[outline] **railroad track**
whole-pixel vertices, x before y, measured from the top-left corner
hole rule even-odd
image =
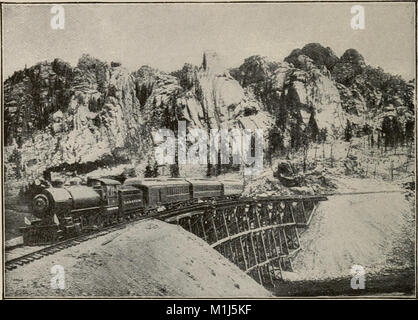
[[[23,255],[6,261],[5,266],[6,271],[13,270],[21,266],[26,265],[41,258],[63,250],[67,248],[75,246],[81,243],[110,233],[124,228],[128,225],[135,222],[153,219],[160,219],[164,220],[166,216],[173,216],[196,210],[202,210],[209,205],[206,203],[199,203],[191,206],[167,210],[162,212],[155,213],[148,215],[139,216],[130,220],[121,222],[96,231],[81,235],[72,238],[66,239],[35,251]]]
[[[117,230],[122,229],[129,223],[135,222],[131,220],[122,224],[113,225],[97,232],[90,233],[64,240],[46,247],[15,258],[9,260],[5,262],[5,269],[10,271],[19,267],[40,259],[43,257],[50,255],[63,250],[67,248],[75,246],[81,243],[104,235]],[[143,217],[143,219],[138,219],[134,221],[137,221],[147,219],[150,217]]]

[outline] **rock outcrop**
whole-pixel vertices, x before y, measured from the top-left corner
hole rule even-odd
[[[199,68],[183,68],[186,74],[182,77],[189,79],[189,86],[185,87],[182,93],[177,96],[176,103],[179,118],[186,120],[191,127],[206,128],[231,128],[235,127],[249,129],[262,128],[271,123],[271,116],[263,110],[262,104],[258,101],[251,91],[247,90],[241,86],[237,80],[232,77],[227,69],[225,68],[217,54],[212,52],[204,52],[202,64]]]
[[[6,95],[9,99],[5,104],[6,126],[8,145],[5,153],[18,149],[21,155],[21,171],[30,176],[41,174],[43,170],[67,165],[83,171],[83,165],[98,163],[92,169],[102,164],[129,160],[132,152],[136,149],[138,156],[145,151],[151,142],[150,133],[142,118],[139,101],[136,95],[135,78],[125,69],[117,65],[113,67],[85,54],[80,59],[77,67],[71,68],[66,64],[55,60],[52,64],[42,63],[24,71],[21,80],[14,86],[9,79],[6,83]],[[35,97],[41,97],[40,102],[35,105]],[[23,124],[23,132],[19,131]],[[64,69],[64,75],[59,68]]]
[[[297,143],[291,140],[297,139],[301,132],[307,130],[310,122],[314,120],[319,130],[324,129],[329,132],[334,131],[339,132],[343,130],[346,120],[346,114],[342,108],[341,97],[335,82],[327,68],[317,66],[312,59],[303,54],[297,56],[293,51],[291,59],[286,59],[296,63],[298,67],[288,62],[279,63],[269,61],[265,58],[258,56],[254,56],[245,60],[244,64],[232,72],[239,82],[256,96],[264,105],[265,109],[269,111],[280,131],[280,136],[283,141],[282,146],[287,147]]]
[[[386,117],[397,118],[405,133],[413,133],[413,85],[366,64],[360,53],[350,48],[338,59],[331,49],[317,44],[309,44],[300,49],[296,49],[282,62],[271,61],[261,56],[248,57],[239,68],[228,70],[217,53],[205,52],[200,66],[185,64],[183,68],[170,74],[145,66],[130,74],[119,62],[106,63],[84,54],[75,68],[57,58],[52,62],[43,62],[15,73],[4,82],[5,150],[6,173],[8,177],[39,176],[45,170],[67,170],[87,173],[103,166],[127,163],[141,163],[153,156],[153,132],[161,128],[176,129],[178,120],[186,120],[188,128],[225,128],[264,129],[271,149],[300,147],[304,136],[315,140],[321,130],[335,136],[341,135],[348,121],[360,128],[366,125],[379,129]]]

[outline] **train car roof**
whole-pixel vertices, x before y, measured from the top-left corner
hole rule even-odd
[[[119,181],[111,179],[105,178],[89,178],[89,181],[98,181],[103,184],[108,185],[121,185],[121,183]]]
[[[221,182],[217,180],[207,179],[201,179],[197,178],[193,179],[194,178],[189,178],[185,180],[193,184],[202,184],[213,185],[217,185],[221,184]]]
[[[139,189],[131,185],[122,185],[120,189],[119,189],[121,192],[126,191],[140,191]]]
[[[236,183],[243,184],[243,181],[242,180],[234,179],[221,179],[223,180],[218,180],[222,183]]]
[[[154,186],[183,186],[187,185],[188,187],[189,183],[186,180],[182,179],[168,180],[170,179],[146,179],[134,178],[130,178],[126,180],[125,179],[124,185],[133,185]]]

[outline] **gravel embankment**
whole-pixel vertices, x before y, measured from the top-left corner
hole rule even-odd
[[[349,292],[351,275],[350,271],[353,265],[360,265],[364,267],[366,274],[366,284],[373,285],[373,293],[378,293],[380,285],[383,292],[400,292],[407,291],[414,287],[415,231],[415,216],[412,204],[407,201],[404,194],[400,193],[384,193],[330,196],[328,200],[321,203],[313,218],[309,227],[300,237],[302,249],[295,258],[293,262],[294,273],[285,274],[288,281],[282,288],[286,287],[289,293],[310,293],[327,294],[326,289],[321,292],[315,288],[316,283],[329,290],[333,289],[331,293],[340,294]],[[346,192],[394,190],[396,186],[385,182],[367,179],[344,178],[339,181],[339,192]],[[356,294],[362,293],[356,290]]]
[[[6,297],[25,296],[35,297],[46,296],[109,296],[114,297],[139,296],[212,297],[265,297],[271,294],[202,240],[174,225],[170,225],[160,221],[152,220],[137,223],[119,231],[85,242],[6,273]],[[55,265],[63,265],[65,272],[65,290],[51,289],[51,268]]]

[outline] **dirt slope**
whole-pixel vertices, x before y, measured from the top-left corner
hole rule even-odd
[[[334,279],[342,277],[351,277],[350,270],[353,265],[360,265],[364,267],[367,276],[395,274],[407,270],[414,271],[415,220],[412,205],[406,201],[403,193],[378,193],[374,194],[337,196],[329,197],[328,201],[321,203],[308,229],[302,234],[300,239],[303,250],[298,254],[293,263],[295,273],[288,275],[290,280],[298,281],[303,280],[311,280]],[[361,191],[394,190],[396,186],[385,182],[366,179],[355,179],[346,178],[338,182],[340,192]]]
[[[211,248],[202,240],[174,225],[154,220],[134,224],[122,230],[92,240],[62,251],[6,273],[6,296],[161,296],[196,297],[261,297],[270,296],[269,292]],[[65,271],[65,290],[51,289],[51,267],[58,264],[63,266]]]

